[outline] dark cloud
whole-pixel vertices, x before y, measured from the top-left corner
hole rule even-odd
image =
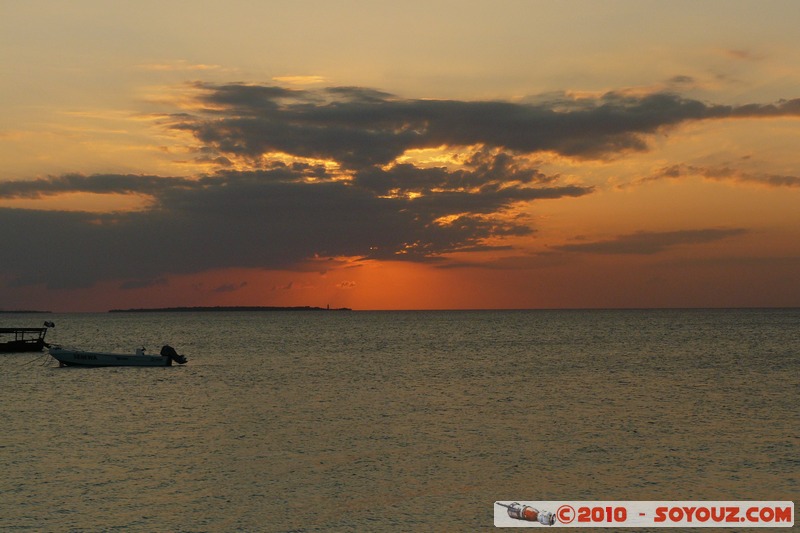
[[[716,229],[688,230],[665,232],[639,232],[632,234],[619,236],[609,240],[570,244],[552,247],[556,250],[567,252],[577,252],[593,254],[619,254],[652,255],[676,246],[705,244],[744,234],[748,231],[742,228]]]
[[[706,244],[748,233],[746,229],[738,228],[724,229],[714,228],[712,229],[687,230],[668,232],[640,232],[624,235],[601,241],[589,241],[549,247],[547,251],[522,255],[508,255],[486,261],[478,261],[462,260],[449,262],[442,268],[475,268],[503,270],[526,270],[559,268],[568,266],[570,261],[569,257],[570,253],[579,253],[599,255],[654,255],[674,247]],[[709,264],[709,259],[697,259],[698,263]],[[689,260],[680,259],[685,262]]]
[[[676,75],[669,79],[669,83],[679,85],[687,84],[691,84],[696,81],[694,77],[686,75]]]
[[[389,197],[378,193],[383,187],[362,186],[357,180],[341,181],[312,165],[276,165],[273,169],[245,172],[224,172],[199,179],[131,177],[110,175],[53,177],[32,182],[5,182],[2,196],[14,197],[75,191],[148,194],[152,199],[147,210],[105,214],[0,208],[0,239],[8,249],[25,252],[5,255],[0,271],[11,277],[14,285],[45,283],[49,288],[87,287],[99,280],[123,280],[126,288],[145,287],[157,282],[167,273],[189,273],[229,267],[262,268],[293,268],[310,258],[346,256],[430,262],[448,252],[488,249],[486,238],[529,234],[532,230],[523,219],[506,220],[502,212],[519,201],[589,194],[591,188],[547,186],[548,179],[535,177],[537,173],[522,173],[500,188],[500,174],[475,179],[478,189],[462,189],[463,175],[440,170],[436,174],[440,190],[415,198],[401,194]],[[410,176],[412,184],[425,180]]]
[[[517,190],[519,185],[532,184],[547,184],[555,181],[558,176],[548,176],[533,168],[520,164],[509,154],[480,152],[473,155],[464,165],[464,169],[452,171],[442,167],[434,168],[419,168],[412,164],[397,164],[387,170],[379,167],[371,167],[356,173],[354,183],[382,195],[398,190],[419,193],[430,193],[435,190],[492,192],[514,185]]]
[[[169,189],[173,189],[192,184],[191,181],[184,178],[167,178],[155,176],[135,175],[99,174],[88,176],[77,174],[67,174],[60,176],[31,180],[9,181],[0,181],[0,198],[37,198],[64,193],[72,193],[76,192],[100,194],[140,194],[151,195]]]
[[[759,185],[769,187],[800,187],[800,176],[780,174],[758,173],[749,172],[726,165],[722,166],[705,166],[682,164],[675,164],[663,168],[654,174],[635,181],[632,185],[667,179],[672,180],[691,177],[699,177],[716,181],[726,181],[751,185]]]
[[[232,283],[228,284],[224,284],[214,288],[212,292],[221,293],[225,293],[234,292],[247,286],[249,284],[246,282],[241,282],[236,284]]]
[[[70,174],[27,181],[0,181],[0,199],[37,198],[73,192],[142,195],[151,199],[144,210],[103,214],[0,208],[0,240],[7,251],[0,266],[0,278],[12,285],[43,284],[49,287],[85,287],[101,280],[118,280],[126,289],[164,284],[165,276],[224,268],[302,268],[311,258],[352,257],[430,262],[450,253],[504,248],[501,237],[529,235],[534,231],[527,219],[509,216],[513,207],[522,202],[591,194],[592,188],[563,184],[558,176],[546,175],[532,165],[530,155],[544,150],[577,157],[610,157],[625,151],[647,149],[647,136],[685,121],[800,114],[800,99],[768,105],[719,106],[664,93],[638,97],[611,92],[597,99],[547,98],[528,103],[406,99],[363,87],[338,87],[311,91],[242,84],[217,85],[196,83],[197,104],[192,112],[169,115],[163,127],[188,131],[197,139],[197,160],[217,164],[217,173],[191,178],[106,174],[90,175]],[[563,246],[560,250],[600,253],[654,253],[673,245],[707,242],[737,234],[742,229],[629,235],[611,241]],[[397,163],[396,158],[411,149],[442,147],[461,152],[459,168],[423,168],[410,162]],[[291,158],[266,158],[268,152],[282,152]],[[217,288],[235,291],[236,284]]]
[[[665,128],[689,121],[738,117],[763,117],[800,114],[800,99],[766,105],[754,104],[735,106],[709,104],[667,93],[634,96],[611,92],[597,99],[578,99],[563,97],[529,103],[494,101],[417,100],[403,99],[381,92],[363,88],[335,88],[313,91],[292,91],[276,87],[198,84],[200,105],[209,108],[192,115],[175,115],[171,127],[189,131],[205,146],[227,157],[257,158],[268,152],[283,152],[298,156],[334,160],[348,168],[356,169],[387,164],[407,150],[432,147],[484,145],[521,153],[552,151],[566,155],[587,158],[610,157],[626,151],[647,149],[647,136]]]

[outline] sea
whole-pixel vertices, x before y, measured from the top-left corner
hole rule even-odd
[[[800,492],[800,309],[715,309],[711,310],[659,310],[163,312],[133,313],[0,315],[0,327],[37,327],[45,320],[56,323],[46,336],[49,342],[91,350],[131,353],[142,345],[152,354],[168,343],[189,359],[186,365],[161,368],[61,368],[47,353],[0,354],[0,531],[282,532],[343,531],[473,531],[494,529],[495,502],[562,500],[733,500],[790,501]]]

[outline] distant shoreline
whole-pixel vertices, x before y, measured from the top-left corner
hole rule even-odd
[[[347,308],[327,308],[307,306],[282,307],[270,306],[215,306],[213,307],[183,307],[149,308],[115,309],[107,311],[110,313],[136,313],[159,312],[226,312],[230,311],[239,312],[282,311],[350,311],[353,309]]]
[[[4,310],[0,309],[0,314],[52,314],[52,311],[34,310]]]

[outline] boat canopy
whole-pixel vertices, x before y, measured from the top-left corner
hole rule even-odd
[[[16,339],[20,340],[26,337],[31,337],[36,336],[40,338],[44,336],[48,328],[0,328],[0,334],[15,335]]]

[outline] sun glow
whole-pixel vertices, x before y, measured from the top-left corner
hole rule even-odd
[[[338,173],[341,169],[339,162],[333,160],[301,156],[291,154],[284,152],[266,152],[261,155],[261,163],[268,166],[278,163],[288,166],[297,165],[304,165],[310,167],[315,167],[324,168],[326,172],[333,174]]]
[[[412,164],[420,168],[438,168],[443,167],[449,170],[453,170],[461,168],[466,162],[483,149],[483,145],[459,146],[442,145],[432,148],[408,149],[389,164],[384,166],[384,170],[388,170],[398,164]]]

